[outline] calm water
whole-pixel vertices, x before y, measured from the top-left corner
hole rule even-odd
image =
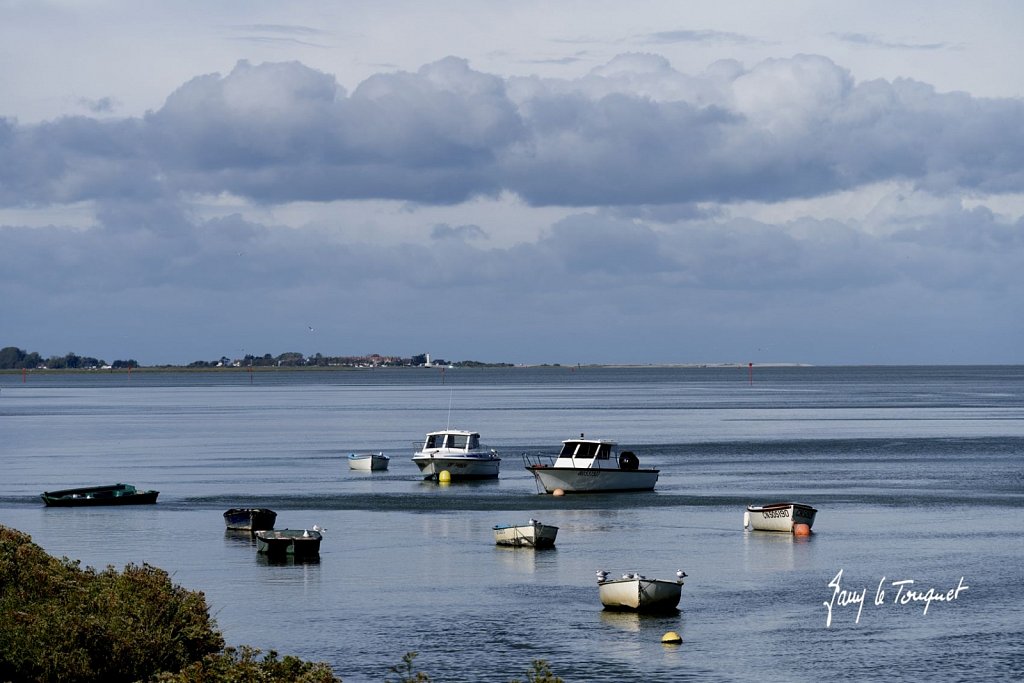
[[[330,663],[346,682],[382,681],[406,651],[418,651],[417,665],[438,681],[504,681],[523,676],[533,658],[545,658],[565,681],[1008,680],[1024,674],[1024,367],[922,368],[755,368],[752,383],[746,369],[582,369],[423,370],[307,373],[156,374],[68,376],[0,375],[0,523],[27,532],[48,552],[99,567],[146,562],[170,571],[176,583],[204,592],[226,641]],[[520,454],[550,452],[577,433],[616,439],[662,473],[655,493],[557,497],[538,495]],[[478,431],[504,457],[499,481],[442,485],[419,481],[410,454],[425,432],[449,425]],[[327,527],[317,564],[268,565],[247,538],[225,533],[221,512],[243,504],[277,509],[279,527]],[[671,578],[678,567],[689,572],[678,616],[646,617],[602,612],[593,573],[599,569]],[[37,498],[42,490],[119,481],[160,490],[159,504],[131,509],[46,509]],[[820,508],[810,539],[742,531],[743,505],[788,499]],[[538,552],[494,547],[491,526],[532,518],[560,527],[556,550]],[[369,448],[393,456],[386,473],[351,473],[343,456]],[[945,592],[968,585],[950,602],[897,602],[897,590]],[[829,585],[841,570],[840,588],[865,597],[863,608],[838,604]],[[662,646],[659,638],[670,629],[683,635],[682,646]]]

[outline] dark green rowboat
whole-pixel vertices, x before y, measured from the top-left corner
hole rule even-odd
[[[151,490],[147,491],[138,491],[135,486],[121,483],[113,485],[86,487],[44,492],[41,497],[46,506],[59,507],[101,506],[151,504],[155,503],[159,492]]]

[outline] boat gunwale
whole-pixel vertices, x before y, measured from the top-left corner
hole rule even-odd
[[[746,511],[753,513],[792,508],[802,508],[816,513],[818,510],[810,505],[799,503],[770,503],[772,504],[758,505],[746,505]]]

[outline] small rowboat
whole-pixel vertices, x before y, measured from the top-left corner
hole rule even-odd
[[[679,569],[676,581],[649,579],[637,573],[626,573],[619,579],[607,579],[608,571],[597,571],[600,600],[606,610],[612,610],[657,613],[671,612],[677,610],[684,578],[688,575]]]
[[[792,532],[796,524],[806,524],[809,530],[813,524],[817,510],[809,505],[789,502],[782,502],[757,506],[747,506],[744,516],[744,529],[767,531]]]
[[[266,554],[271,557],[284,557],[288,556],[308,558],[318,556],[322,534],[315,530],[300,530],[283,529],[279,530],[261,530],[254,533],[257,540],[257,552]]]
[[[273,529],[277,513],[269,508],[233,508],[226,511],[223,515],[227,529],[252,531]]]
[[[380,471],[388,469],[390,458],[381,452],[377,453],[367,452],[369,453],[355,453],[349,454],[347,458],[350,469],[364,471]]]
[[[104,506],[150,504],[155,503],[159,492],[151,490],[147,491],[138,491],[135,486],[121,483],[113,485],[86,487],[52,491],[42,493],[41,497],[46,506],[59,507]]]
[[[558,530],[558,527],[543,524],[536,520],[532,519],[526,524],[514,525],[497,525],[493,527],[496,545],[520,547],[545,548],[553,547]]]

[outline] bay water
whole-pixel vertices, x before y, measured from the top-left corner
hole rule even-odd
[[[203,592],[226,641],[328,663],[346,683],[383,681],[406,652],[417,651],[416,666],[437,681],[506,681],[524,677],[533,659],[545,659],[566,682],[610,681],[1020,680],[1024,671],[1024,367],[753,367],[578,367],[189,372],[0,375],[0,524],[29,533],[47,552],[99,568],[147,563],[167,570],[176,584]],[[540,494],[521,456],[557,453],[561,440],[579,435],[613,439],[661,473],[655,492],[553,496]],[[426,432],[447,427],[475,430],[503,457],[499,480],[442,485],[420,479],[410,457]],[[278,511],[277,528],[326,527],[319,563],[267,563],[249,536],[225,532],[222,512],[238,506],[266,506]],[[671,579],[678,568],[688,572],[678,615],[644,616],[602,611],[594,572],[601,570]],[[161,491],[156,506],[52,510],[38,499],[43,490],[118,482]],[[744,506],[787,500],[811,504],[819,510],[810,538],[742,530]],[[532,518],[560,527],[555,549],[544,551],[495,547],[491,527]],[[382,450],[393,458],[387,472],[349,471],[347,453]],[[661,645],[668,630],[682,635],[682,645]]]

